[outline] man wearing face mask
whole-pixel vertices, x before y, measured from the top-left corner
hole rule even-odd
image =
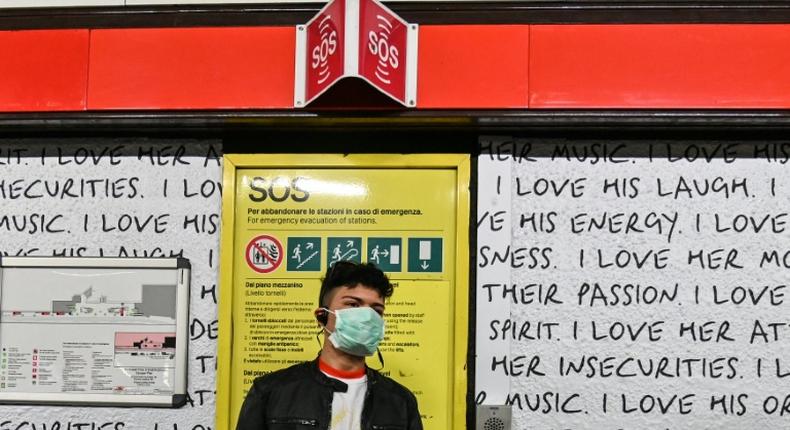
[[[323,346],[317,359],[303,363],[257,378],[253,383],[242,406],[236,430],[284,430],[307,429],[334,430],[423,430],[415,397],[408,389],[365,365],[365,357],[375,354],[384,334],[384,301],[392,295],[393,287],[383,272],[370,263],[362,264],[342,261],[334,264],[327,272],[322,284],[315,317],[324,334]]]

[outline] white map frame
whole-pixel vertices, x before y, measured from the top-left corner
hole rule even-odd
[[[92,285],[106,291],[128,287],[128,282],[140,277],[139,286],[144,287],[142,278],[156,270],[157,276],[169,278],[170,274],[161,271],[172,272],[175,290],[174,309],[166,311],[175,318],[175,348],[168,359],[174,360],[172,373],[173,381],[167,381],[168,392],[144,393],[145,388],[131,394],[122,389],[107,393],[54,392],[12,391],[5,388],[6,374],[0,372],[3,383],[0,387],[0,403],[13,404],[38,404],[173,407],[183,406],[187,399],[187,351],[189,340],[188,326],[191,267],[187,258],[97,258],[41,257],[0,257],[0,309],[3,309],[3,298],[15,295],[20,298],[22,291],[31,291],[31,282],[57,282],[65,288],[79,288],[76,283],[85,281],[78,276],[72,276],[74,283],[66,282],[71,277],[64,277],[64,272],[81,273],[90,273]],[[91,326],[117,327],[123,330],[122,324],[113,324],[112,320],[124,314],[105,314],[101,317],[92,316],[100,322],[90,322]],[[76,312],[53,312],[53,318],[77,318]],[[20,311],[13,316],[48,318],[50,312],[40,312],[36,315],[25,315]],[[173,340],[171,336],[166,343],[161,341],[158,348],[171,351]],[[2,363],[5,370],[6,350],[4,341],[0,330],[0,344],[3,348]],[[103,296],[93,300],[101,305],[112,306]],[[10,276],[13,270],[23,269],[26,277]],[[6,311],[0,313],[0,328],[4,318],[11,318]],[[118,282],[118,274],[126,275],[126,284]],[[54,338],[59,336],[60,330],[50,330]],[[117,349],[117,331],[112,348]],[[88,374],[93,375],[94,369],[87,369]],[[61,361],[65,361],[65,347],[63,353]],[[135,309],[127,304],[124,309]],[[18,376],[18,372],[15,380],[26,379]],[[145,366],[128,366],[145,369]]]

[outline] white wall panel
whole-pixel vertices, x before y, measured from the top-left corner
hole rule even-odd
[[[123,139],[92,139],[46,140],[0,140],[0,251],[1,255],[64,256],[168,256],[181,253],[190,260],[192,267],[188,369],[188,404],[179,409],[25,406],[0,406],[0,429],[143,430],[207,430],[214,427],[217,318],[216,314],[217,278],[221,191],[221,145],[215,141]]]
[[[499,271],[514,287],[510,302],[497,309],[478,307],[477,320],[500,321],[477,331],[477,345],[510,341],[510,352],[499,364],[478,365],[477,381],[508,376],[511,384],[507,402],[514,405],[515,429],[731,429],[786,428],[790,409],[787,379],[790,374],[790,298],[787,286],[790,269],[790,174],[790,146],[785,142],[689,142],[543,141],[525,141],[511,152],[511,243],[477,251],[478,271]],[[480,187],[479,205],[497,195]],[[490,181],[493,174],[480,169],[480,184]]]

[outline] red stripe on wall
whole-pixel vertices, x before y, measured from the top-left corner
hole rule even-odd
[[[88,30],[38,30],[34,31],[0,31],[0,111],[9,112],[67,111],[83,110],[86,105],[86,91],[88,68],[89,36]]]
[[[418,80],[418,108],[528,108],[529,25],[460,25],[455,26],[420,26],[419,33]]]
[[[117,109],[234,109],[257,108],[288,108],[293,106],[293,91],[295,32],[293,27],[246,27],[240,28],[109,29],[91,31],[91,62],[88,95],[88,108],[92,110]]]
[[[535,25],[531,29],[530,88],[530,108],[790,108],[790,25]]]
[[[419,47],[418,106],[422,108],[741,108],[790,108],[790,25],[538,25],[421,26]],[[129,109],[290,109],[293,105],[294,27],[247,27],[243,28],[197,28],[0,31],[0,111],[11,112]]]

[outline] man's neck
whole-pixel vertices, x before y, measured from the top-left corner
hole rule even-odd
[[[325,339],[320,358],[324,363],[336,369],[343,371],[355,371],[365,367],[365,358],[349,354],[339,350],[326,339]]]

